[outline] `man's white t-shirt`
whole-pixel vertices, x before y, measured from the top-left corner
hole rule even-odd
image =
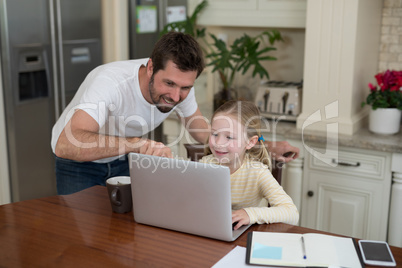
[[[148,59],[141,59],[137,60],[119,61],[99,66],[89,73],[85,80],[81,85],[73,99],[66,108],[54,126],[52,132],[51,146],[54,153],[59,136],[62,131],[76,110],[80,109],[88,113],[99,124],[100,128],[99,133],[107,135],[123,137],[142,137],[160,125],[169,115],[174,110],[182,117],[187,117],[193,115],[196,111],[198,106],[195,99],[194,88],[191,89],[187,97],[171,111],[167,113],[160,112],[155,105],[149,104],[144,98],[140,90],[138,74],[140,66],[146,66]],[[67,131],[67,136],[72,144],[78,146],[85,146],[89,147],[95,145],[89,144],[81,144],[70,135],[69,136]],[[95,160],[94,162],[106,163],[117,159],[119,156]]]

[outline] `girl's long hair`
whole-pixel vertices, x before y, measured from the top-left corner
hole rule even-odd
[[[213,115],[211,121],[211,123],[216,115],[224,115],[229,116],[235,119],[242,124],[246,131],[247,135],[249,139],[254,136],[261,137],[261,116],[259,111],[255,104],[249,101],[238,101],[232,100],[225,103],[216,110]],[[271,171],[271,161],[270,156],[262,139],[261,139],[253,147],[246,151],[250,158],[254,160],[259,161],[268,166]],[[205,151],[205,155],[211,154],[210,146],[206,146]]]

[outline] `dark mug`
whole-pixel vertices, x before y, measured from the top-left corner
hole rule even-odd
[[[106,184],[112,209],[115,213],[124,213],[132,211],[132,200],[131,185],[131,181],[129,176],[119,176],[117,177],[113,177],[106,180]]]

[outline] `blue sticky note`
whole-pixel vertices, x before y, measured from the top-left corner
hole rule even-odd
[[[268,246],[258,243],[254,243],[252,255],[252,258],[272,259],[274,259],[278,260],[282,259],[282,247],[278,247]]]

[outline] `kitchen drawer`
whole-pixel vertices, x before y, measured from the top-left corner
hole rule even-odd
[[[317,154],[313,157],[309,158],[308,164],[310,169],[340,174],[367,178],[377,180],[384,180],[386,174],[390,169],[390,154],[386,153],[361,150],[351,150],[346,148],[337,150],[326,150],[325,153]],[[317,151],[323,151],[323,149],[317,148]]]

